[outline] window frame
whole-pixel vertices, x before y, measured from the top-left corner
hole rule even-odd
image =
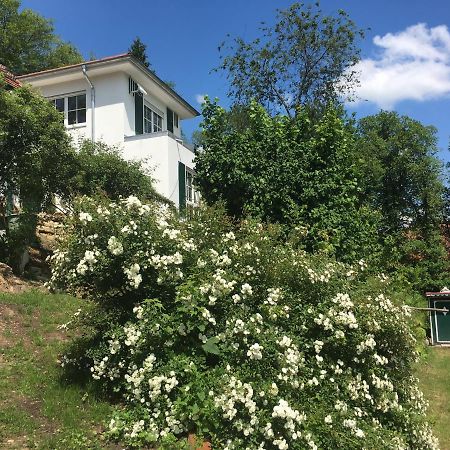
[[[186,206],[193,206],[195,207],[199,205],[200,201],[200,194],[198,190],[195,186],[195,171],[185,165],[185,198]],[[189,182],[190,179],[190,184]]]
[[[64,126],[68,129],[83,127],[87,127],[87,112],[88,108],[87,103],[87,98],[86,91],[77,91],[54,96],[47,98],[54,106],[57,111],[63,114]],[[85,110],[85,122],[77,122],[69,124],[69,112],[75,111],[77,120],[78,120],[78,111],[82,111]],[[78,102],[77,97],[81,96],[84,95],[85,99],[85,104],[84,108],[78,108]],[[76,107],[75,109],[69,109],[69,98],[73,98],[71,97],[75,97]],[[56,101],[63,99],[63,112],[56,108]]]
[[[143,109],[143,133],[146,134],[155,133],[159,132],[164,131],[164,115],[152,105],[147,101],[144,100]],[[146,107],[150,114],[150,118],[146,118]],[[148,131],[147,127],[150,123],[150,131]]]

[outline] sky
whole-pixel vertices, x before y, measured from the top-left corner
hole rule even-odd
[[[167,1],[135,0],[131,2],[120,0],[79,0],[72,2],[65,0],[22,0],[22,7],[30,8],[54,20],[55,30],[64,40],[71,41],[87,59],[92,55],[99,58],[126,52],[134,38],[138,36],[147,44],[149,59],[156,72],[162,79],[174,82],[176,91],[197,109],[201,109],[199,102],[204,94],[219,98],[219,103],[226,107],[230,104],[227,95],[228,85],[224,73],[211,72],[219,63],[218,47],[228,34],[250,40],[258,36],[258,27],[261,22],[274,23],[277,8],[285,9],[294,2],[283,0],[175,0]],[[359,102],[348,105],[348,110],[360,117],[376,113],[381,109],[393,110],[414,118],[427,125],[434,125],[438,131],[439,158],[450,162],[450,153],[447,149],[450,137],[450,8],[447,0],[342,0],[321,0],[322,8],[327,15],[343,8],[359,27],[366,30],[365,39],[360,42],[362,60],[358,66],[361,82],[358,92]],[[183,128],[188,137],[199,125],[201,118],[184,121]]]

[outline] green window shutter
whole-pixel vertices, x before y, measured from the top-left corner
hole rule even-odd
[[[178,171],[179,193],[179,206],[180,212],[184,212],[186,207],[186,172],[184,163],[178,162]]]
[[[167,108],[167,130],[173,133],[174,131],[173,113],[173,112],[171,109]]]
[[[141,94],[137,93],[134,94],[135,102],[135,133],[136,135],[141,134],[143,134],[143,98]]]

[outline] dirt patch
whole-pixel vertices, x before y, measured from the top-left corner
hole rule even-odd
[[[19,436],[17,437],[5,439],[2,443],[1,441],[0,444],[2,449],[17,450],[28,450],[31,448],[27,445],[29,438],[26,436]]]
[[[34,288],[40,289],[44,289],[42,283],[27,280],[17,277],[13,272],[10,266],[0,262],[0,292],[13,293],[17,293]]]
[[[11,397],[6,401],[2,402],[2,409],[8,408],[9,405],[16,410],[18,409],[26,413],[28,417],[34,421],[36,425],[35,429],[29,431],[29,436],[25,435],[19,436],[21,435],[7,436],[0,444],[0,448],[15,449],[29,449],[28,443],[36,440],[36,435],[46,435],[53,434],[57,428],[56,425],[42,414],[42,405],[41,401],[17,394],[15,391],[11,391]]]

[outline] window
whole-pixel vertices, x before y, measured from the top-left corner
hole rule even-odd
[[[67,106],[68,116],[68,125],[78,124],[86,122],[86,97],[85,93],[80,95],[72,96],[67,97],[67,102],[68,108]]]
[[[52,101],[54,105],[56,110],[59,112],[65,113],[64,112],[64,98],[56,98],[58,99],[53,99],[53,101]]]
[[[56,110],[64,114],[64,121],[65,125],[86,124],[86,93],[56,98],[51,99],[50,101],[54,106]]]
[[[173,119],[174,127],[179,128],[179,118],[177,113],[173,112]]]
[[[148,106],[144,104],[144,133],[150,133],[155,132],[162,131],[163,118]]]
[[[194,172],[186,168],[185,184],[186,202],[187,204],[191,204],[196,205],[199,203],[199,193],[196,188],[194,184]]]

